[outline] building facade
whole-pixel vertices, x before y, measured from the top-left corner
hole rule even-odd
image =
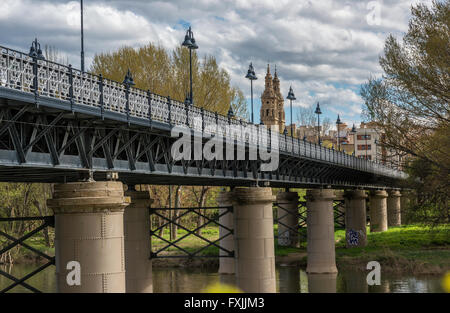
[[[359,128],[356,129],[356,133],[354,135],[355,154],[357,157],[364,158],[375,161],[381,161],[381,156],[382,154],[377,143],[381,142],[380,141],[379,131],[377,131],[376,126],[372,123],[365,123],[361,123]]]

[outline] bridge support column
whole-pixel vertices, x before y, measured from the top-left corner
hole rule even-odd
[[[401,225],[401,204],[400,200],[401,194],[398,190],[391,190],[388,192],[387,205],[387,211],[388,227],[399,226]]]
[[[124,208],[129,204],[123,193],[123,186],[121,182],[107,181],[109,182],[81,182],[61,184],[55,184],[53,198],[48,200],[48,206],[53,209],[55,216],[55,248],[57,287],[58,292],[72,293],[81,292],[93,293],[110,292],[116,293],[125,292],[124,236],[123,223]],[[77,281],[77,267],[79,269],[80,285]]]
[[[370,192],[369,205],[370,203],[370,232],[382,232],[388,230],[387,217],[387,203],[386,198],[389,196],[385,190],[374,190]]]
[[[330,189],[316,189],[312,190],[307,190],[306,196],[307,216],[307,273],[337,273],[335,258],[334,223],[333,200],[335,196],[334,191]]]
[[[235,274],[235,262],[234,258],[226,257],[220,257],[219,260],[219,273],[224,274]],[[232,206],[232,192],[222,191],[218,195],[217,200],[218,206],[223,207],[228,206]],[[232,234],[220,240],[219,245],[225,249],[229,251],[234,251],[234,237]],[[219,224],[220,224],[230,229],[233,229],[233,213],[227,213],[219,218]],[[230,232],[223,227],[219,226],[219,238],[224,236]],[[227,255],[226,251],[219,250],[219,255]],[[219,215],[227,211],[226,209],[219,209]]]
[[[401,217],[400,219],[403,224],[407,223],[408,221],[407,212],[409,212],[409,209],[411,205],[412,192],[410,191],[402,190],[401,195],[402,193],[401,200],[401,205],[400,203],[401,209]]]
[[[367,196],[364,190],[347,190],[344,194],[346,206],[345,224],[346,226],[346,248],[359,247],[363,247],[367,245],[366,222],[366,200]]]
[[[278,245],[282,246],[286,246],[297,247],[299,243],[298,240],[298,206],[299,200],[297,192],[279,192],[276,197],[278,205],[277,217],[278,219]]]
[[[246,292],[255,293],[276,292],[275,260],[274,247],[273,222],[272,203],[275,200],[271,188],[249,187],[251,188],[236,187],[233,192],[233,198],[235,234],[234,233],[235,245],[235,267],[237,287]]]
[[[153,293],[152,274],[152,261],[150,260],[151,246],[149,208],[152,202],[148,191],[136,191],[133,186],[129,186],[129,189],[125,192],[125,196],[130,197],[131,203],[125,210],[124,215],[125,268],[126,274],[126,293]]]

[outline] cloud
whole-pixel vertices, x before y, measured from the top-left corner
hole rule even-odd
[[[407,30],[411,4],[418,2],[411,0],[381,0],[376,2],[380,9],[380,24],[370,26],[366,18],[370,11],[367,1],[325,0],[321,1],[301,0],[188,0],[158,1],[136,0],[90,0],[84,2],[85,16],[85,35],[86,63],[89,65],[95,53],[112,51],[124,45],[136,47],[153,41],[171,50],[182,42],[186,25],[192,25],[196,40],[200,47],[199,53],[215,54],[220,65],[230,73],[233,84],[238,86],[250,97],[249,83],[244,77],[249,63],[253,62],[259,79],[254,83],[254,95],[257,99],[263,91],[267,63],[276,64],[283,94],[287,94],[288,87],[292,85],[297,97],[294,106],[310,106],[319,101],[324,105],[323,111],[331,117],[340,112],[343,119],[359,120],[362,100],[358,94],[360,85],[371,75],[381,75],[381,69],[378,62],[388,32],[398,36]],[[34,37],[38,37],[41,43],[55,47],[64,54],[75,67],[79,67],[80,31],[79,1],[49,0],[1,0],[0,5],[0,26],[2,30],[1,45],[27,51]]]

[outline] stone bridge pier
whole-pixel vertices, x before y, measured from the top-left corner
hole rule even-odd
[[[151,200],[148,191],[136,191],[134,185],[129,185],[125,195],[130,198],[130,205],[125,208],[124,217],[125,271],[126,269],[126,292],[137,293],[149,293],[153,292],[152,275],[152,262],[149,257],[151,253],[150,223],[149,208],[153,200]]]
[[[273,220],[273,213],[272,204],[275,198],[272,194],[272,188],[252,187],[247,188],[241,187],[236,187],[232,193],[232,197],[234,221],[234,234],[235,270],[237,286],[244,292],[255,293],[271,293],[276,292],[275,260],[274,245]]]
[[[387,213],[387,202],[386,200],[388,196],[387,192],[384,190],[372,190],[369,195],[370,215],[370,232],[380,232],[388,230]]]
[[[124,232],[124,209],[130,203],[124,195],[122,182],[109,181],[103,182],[87,182],[54,184],[53,199],[48,199],[48,206],[53,210],[55,217],[55,248],[57,291],[65,293],[97,293],[106,292],[121,293],[126,291]],[[76,276],[81,277],[78,282]]]
[[[278,205],[277,215],[278,221],[278,245],[283,246],[298,247],[299,244],[298,239],[298,210],[299,198],[297,192],[287,192],[279,192],[276,197]]]
[[[334,190],[330,189],[313,189],[307,191],[306,195],[307,217],[307,266],[306,273],[312,274],[337,273],[335,258],[334,223],[333,201],[335,197]]]
[[[367,245],[366,223],[366,200],[367,196],[365,190],[346,190],[344,194],[346,207],[345,221],[346,229],[346,248],[357,247],[363,247]]]
[[[387,205],[387,213],[388,227],[400,226],[401,224],[401,195],[400,191],[396,190],[391,190],[388,192]]]
[[[235,262],[234,258],[226,257],[219,257],[219,273],[224,274],[235,274]],[[221,191],[217,197],[218,206],[221,207],[232,206],[233,193],[226,191]],[[224,226],[230,229],[234,229],[233,213],[229,213],[219,217],[219,224]],[[234,251],[234,235],[230,235],[222,239],[221,238],[219,245],[223,248],[229,251]],[[224,227],[219,226],[219,239],[226,235],[228,232]],[[226,255],[226,252],[220,249],[219,251],[219,255]],[[223,214],[226,209],[219,209],[219,214]]]

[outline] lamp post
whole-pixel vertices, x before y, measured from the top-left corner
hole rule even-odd
[[[336,119],[337,131],[337,148],[339,152],[340,150],[340,142],[339,125],[340,125],[343,123],[341,122],[339,114],[338,113],[337,121]]]
[[[40,44],[36,38],[32,43],[29,54],[30,57],[35,58],[39,60],[44,60],[45,58],[43,55]]]
[[[376,139],[374,140],[375,156],[375,162],[378,163],[377,158],[378,146],[377,148],[378,144],[378,140]]]
[[[83,0],[80,0],[80,4],[81,20],[81,71],[83,72],[85,71],[84,48],[84,30],[83,11]]]
[[[290,114],[291,134],[292,138],[294,136],[293,131],[293,120],[292,105],[292,101],[297,99],[296,98],[291,85],[290,87],[287,98],[288,99],[290,100]]]
[[[364,134],[365,140],[365,157],[366,161],[368,156],[367,155],[368,146],[367,143],[367,130],[365,125],[365,136]]]
[[[244,77],[250,80],[251,84],[251,120],[252,124],[254,123],[254,119],[253,100],[253,80],[257,80],[257,79],[252,63],[250,63],[248,71],[246,76]]]
[[[185,38],[182,44],[182,46],[186,46],[189,50],[190,70],[190,100],[191,106],[193,103],[193,99],[192,80],[192,50],[198,49],[198,46],[195,41],[193,33],[191,29],[191,27],[189,27],[189,28],[186,32]]]
[[[227,115],[229,119],[233,118],[235,115],[231,105],[230,106],[230,107],[228,111]]]
[[[319,101],[318,103],[317,101],[317,105],[314,113],[317,114],[318,122],[318,144],[320,145],[321,141],[320,143],[320,114],[322,114],[320,107]]]
[[[351,131],[350,131],[353,135],[354,146],[354,150],[353,155],[357,156],[356,155],[356,146],[357,148],[356,141],[356,128],[354,124],[353,125]]]

